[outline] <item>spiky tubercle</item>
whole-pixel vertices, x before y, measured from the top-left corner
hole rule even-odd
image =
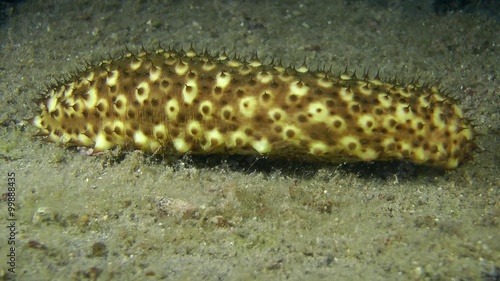
[[[93,147],[95,153],[116,146],[154,152],[160,151],[175,154],[209,154],[213,153],[254,154],[310,160],[343,161],[406,160],[421,164],[453,168],[469,157],[474,147],[474,131],[453,99],[446,96],[434,85],[419,86],[416,81],[406,84],[382,81],[378,74],[372,80],[366,74],[359,78],[345,71],[338,76],[324,70],[309,71],[305,63],[298,68],[284,67],[279,63],[264,64],[255,55],[249,60],[226,56],[225,52],[213,56],[206,51],[197,54],[191,47],[187,52],[161,48],[153,52],[142,50],[136,54],[128,53],[117,59],[109,59],[80,71],[66,80],[50,87],[38,104],[42,113],[31,120],[32,124],[39,128],[38,136],[43,136],[45,140],[73,146]]]

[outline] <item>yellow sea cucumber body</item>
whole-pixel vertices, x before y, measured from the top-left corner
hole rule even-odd
[[[450,99],[443,95],[436,86],[405,85],[383,82],[378,78],[359,78],[347,74],[335,75],[327,71],[310,71],[304,66],[299,68],[285,67],[279,64],[264,64],[254,57],[248,61],[229,57],[224,54],[211,55],[206,52],[197,53],[191,48],[188,52],[161,49],[150,53],[142,50],[137,54],[129,53],[115,60],[104,61],[74,75],[66,81],[50,88],[39,102],[41,114],[30,121],[40,130],[38,134],[49,141],[71,145],[92,147],[96,153],[116,146],[176,154],[210,154],[215,153],[254,154],[310,160],[343,161],[408,160],[414,163],[453,168],[469,156],[474,146],[474,133],[470,125],[463,117],[462,110]]]

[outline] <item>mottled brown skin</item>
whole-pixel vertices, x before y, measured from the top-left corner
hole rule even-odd
[[[407,160],[416,163],[453,169],[470,156],[473,146],[474,132],[453,100],[444,96],[436,86],[400,85],[366,77],[358,78],[345,74],[337,75],[324,71],[310,71],[304,66],[297,69],[274,64],[264,65],[256,57],[247,61],[228,57],[224,54],[212,56],[205,52],[198,54],[191,49],[187,52],[161,49],[151,54],[143,50],[137,54],[127,54],[120,58],[103,62],[78,73],[66,81],[50,88],[39,103],[42,114],[32,119],[32,124],[40,129],[38,135],[50,141],[68,145],[93,147],[95,153],[115,146],[175,154],[209,154],[216,153],[249,154],[331,161]]]

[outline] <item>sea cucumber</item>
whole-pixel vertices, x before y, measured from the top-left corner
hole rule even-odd
[[[249,59],[227,56],[224,52],[212,55],[206,51],[198,53],[191,48],[186,51],[160,48],[152,53],[142,49],[137,53],[128,52],[119,58],[106,60],[80,71],[64,81],[48,87],[44,95],[38,102],[41,114],[31,119],[31,123],[39,129],[37,136],[43,136],[44,140],[72,146],[85,146],[99,152],[116,146],[172,154],[251,154],[316,161],[323,160],[334,162],[353,161],[404,160],[415,163],[452,169],[468,159],[475,146],[473,128],[453,99],[447,96],[435,85],[419,85],[416,81],[407,84],[381,81],[378,74],[372,79],[366,74],[359,78],[346,72],[335,74],[326,70],[309,71],[305,64],[300,67],[285,67],[280,63],[263,63],[255,56]]]

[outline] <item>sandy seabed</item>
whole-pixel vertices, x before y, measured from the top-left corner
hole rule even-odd
[[[27,1],[4,9],[6,16],[0,24],[0,171],[2,182],[0,205],[0,280],[264,280],[277,279],[300,280],[500,280],[500,109],[499,46],[500,20],[481,10],[435,14],[431,1],[61,1]],[[238,157],[186,157],[179,159],[144,154],[138,151],[127,152],[111,151],[99,156],[89,156],[76,149],[68,149],[30,137],[37,131],[23,119],[36,115],[38,109],[32,100],[40,97],[49,84],[107,56],[118,57],[126,48],[137,50],[142,46],[153,50],[160,42],[163,46],[206,48],[212,51],[228,50],[247,57],[256,51],[263,60],[282,59],[284,63],[302,63],[305,57],[311,66],[331,65],[332,69],[381,70],[382,77],[433,82],[440,79],[442,87],[449,90],[476,125],[478,152],[471,161],[451,172],[401,163],[387,163],[328,165]],[[15,249],[11,252],[7,193],[9,178],[15,178]],[[14,264],[7,263],[12,252],[16,254]]]

